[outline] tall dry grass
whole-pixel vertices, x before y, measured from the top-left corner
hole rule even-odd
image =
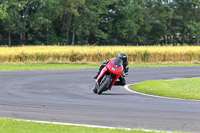
[[[0,47],[0,63],[57,63],[98,63],[103,61],[117,56],[121,52],[127,53],[129,62],[134,63],[181,63],[179,62],[186,63],[200,63],[200,47],[194,46],[170,47],[139,47],[127,46],[129,47],[123,46],[104,46],[106,47],[100,46],[29,46],[27,47]]]

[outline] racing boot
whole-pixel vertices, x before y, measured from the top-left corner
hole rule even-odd
[[[96,72],[98,73],[92,78],[97,79],[98,75],[99,77],[100,71]]]
[[[119,79],[119,81],[116,81],[114,85],[116,86],[120,86],[118,85],[123,86],[126,84],[126,81],[124,77],[122,76],[120,76]]]

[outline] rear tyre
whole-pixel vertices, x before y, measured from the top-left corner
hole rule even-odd
[[[100,95],[101,93],[102,95],[102,92],[107,90],[110,84],[110,80],[111,81],[109,77],[108,76],[104,82],[103,82],[99,88],[98,92],[96,93]]]

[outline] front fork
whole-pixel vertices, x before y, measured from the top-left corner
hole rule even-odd
[[[107,68],[105,66],[101,71],[101,72],[97,78],[96,81],[96,85],[95,85],[98,90],[99,90],[99,86],[100,88],[99,84],[99,80],[102,78],[106,77],[105,76],[106,71],[107,73]],[[105,77],[103,77],[103,76],[104,76]],[[102,81],[102,80],[101,79],[101,81]]]

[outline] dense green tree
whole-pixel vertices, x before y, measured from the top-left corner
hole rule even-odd
[[[200,22],[196,23],[198,22],[191,22],[191,23],[187,25],[188,31],[189,29],[190,36],[190,40],[195,42],[196,45],[200,45]]]
[[[114,41],[112,43],[120,45],[124,45],[131,44],[135,43],[137,41],[136,36],[138,32],[138,30],[143,22],[143,16],[142,7],[138,0],[132,1],[134,0],[119,0],[116,2],[115,9],[113,10],[111,10],[112,15],[110,16],[110,20],[111,26],[112,28],[110,32]]]
[[[172,37],[170,35],[170,29],[171,23],[173,12],[168,4],[163,4],[163,1],[161,0],[159,0],[155,2],[154,7],[152,14],[152,28],[150,36],[151,34],[152,39],[155,43],[159,43],[159,39],[160,40],[164,41],[162,43],[166,44],[171,42],[171,38],[170,40],[168,39]]]
[[[2,3],[1,2],[0,9],[0,19],[5,19],[7,15],[6,9],[7,11],[7,5],[6,5]]]
[[[78,21],[80,20],[77,18],[79,15],[78,9],[83,7],[82,6],[84,5],[85,1],[86,0],[58,0],[58,6],[56,7],[59,13],[59,17],[58,18],[60,21],[60,30],[62,34],[64,34],[66,40],[65,43],[66,45],[69,44],[69,39],[70,41],[71,39],[71,44],[74,45],[75,40],[75,38],[77,22]],[[70,40],[70,33],[71,34],[71,38]]]
[[[199,3],[200,1],[192,0],[174,0],[173,3],[173,7],[174,13],[172,23],[172,30],[175,34],[173,35],[176,42],[183,44],[186,43],[192,43],[191,40],[194,32],[189,33],[191,30],[191,26],[188,25],[195,24],[192,22],[198,22],[197,17],[198,17],[197,12],[197,11],[199,7]]]
[[[43,0],[41,3],[41,0],[35,0],[34,3],[35,6],[32,7],[31,15],[31,19],[29,20],[30,28],[32,32],[33,33],[29,35],[29,40],[33,40],[33,38],[39,38],[33,42],[32,43],[42,44],[43,43],[48,45],[53,44],[54,40],[56,40],[57,39],[55,34],[56,34],[54,30],[54,24],[53,24],[56,19],[58,15],[58,10],[56,9],[58,5],[56,1],[54,0]]]
[[[112,1],[114,0],[106,0],[98,1],[90,0],[86,0],[85,3],[84,7],[80,10],[79,9],[80,14],[79,19],[78,32],[77,36],[83,37],[82,44],[103,44],[108,43],[109,38],[108,37],[109,32],[108,25],[110,21],[109,19],[110,17],[109,6],[116,2]]]
[[[64,45],[83,45],[87,44],[98,45],[144,45],[167,44],[191,44],[200,45],[200,0],[100,0],[102,1],[96,0],[0,0],[0,45],[37,45],[42,44],[53,45],[57,44]]]
[[[6,6],[1,3],[0,8],[0,30],[1,28],[0,33],[0,43],[2,41],[3,37],[3,30],[2,32],[3,26],[3,21],[7,16],[7,11],[6,13],[7,6]]]
[[[187,27],[187,31],[189,35],[189,43],[193,43],[197,45],[200,45],[200,41],[199,43],[200,39],[200,15],[199,17],[200,11],[200,1],[198,0],[192,0],[191,3],[191,12],[190,16],[191,15],[190,19],[188,23],[186,23]]]
[[[20,27],[19,29],[21,22],[20,24],[19,15],[21,14],[19,14],[22,9],[22,7],[19,1],[15,0],[9,0],[7,1],[3,1],[0,6],[1,8],[1,16],[0,18],[2,19],[1,22],[3,26],[2,32],[3,31],[5,31],[7,33],[8,43],[7,43],[10,47],[12,43],[11,39],[12,41],[12,35],[14,34],[18,34],[20,29]]]

